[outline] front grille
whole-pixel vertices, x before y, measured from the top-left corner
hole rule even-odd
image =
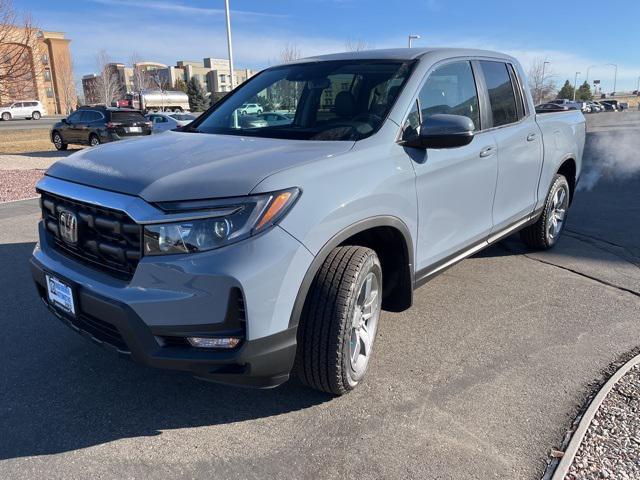
[[[141,226],[137,224],[127,215],[123,212],[107,208],[84,203],[42,192],[41,197],[41,204],[43,220],[52,244],[55,249],[90,266],[107,272],[120,278],[130,279],[134,273],[141,256]],[[75,214],[77,219],[77,243],[67,243],[61,236],[59,215],[62,210],[67,210]]]

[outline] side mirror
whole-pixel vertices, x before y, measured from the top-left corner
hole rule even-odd
[[[65,124],[69,124],[69,122],[67,118],[64,118],[60,121]]]
[[[461,147],[469,144],[473,140],[475,127],[474,122],[466,116],[445,114],[436,114],[426,118],[421,126],[417,135],[412,138],[403,141],[401,144],[408,147],[425,149],[429,148],[440,149]]]

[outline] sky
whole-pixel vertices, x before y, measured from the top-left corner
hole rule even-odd
[[[589,66],[589,80],[600,79],[604,91],[613,91],[614,67],[605,64],[618,64],[617,91],[636,90],[640,71],[640,0],[634,0],[541,0],[535,1],[509,0],[409,0],[230,0],[235,67],[259,70],[279,62],[280,53],[287,44],[296,46],[304,56],[345,51],[347,42],[363,42],[372,48],[405,47],[408,34],[421,35],[414,43],[415,47],[451,46],[491,49],[513,54],[526,68],[535,58],[544,58],[550,62],[549,71],[559,86],[580,71],[578,83],[584,81]],[[77,77],[96,71],[95,57],[98,50],[105,49],[113,60],[127,63],[134,52],[142,59],[173,65],[179,60],[200,60],[205,57],[227,58],[224,0],[13,0],[16,8],[30,13],[42,30],[64,31],[70,40]]]

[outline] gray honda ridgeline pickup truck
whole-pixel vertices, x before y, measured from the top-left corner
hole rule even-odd
[[[53,165],[36,187],[41,196],[40,239],[30,263],[40,298],[60,320],[91,339],[147,365],[185,371],[205,380],[260,387],[278,386],[295,373],[305,385],[339,395],[354,389],[363,380],[372,356],[381,309],[396,312],[411,308],[413,290],[450,266],[516,231],[530,248],[549,249],[559,240],[579,177],[585,136],[585,121],[580,111],[536,115],[522,67],[514,58],[495,52],[458,49],[393,49],[319,56],[269,68],[247,81],[189,125],[163,134],[85,149]],[[260,104],[264,113],[252,115],[241,110],[248,103]]]

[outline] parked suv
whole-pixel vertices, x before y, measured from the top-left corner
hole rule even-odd
[[[262,107],[258,104],[254,103],[247,103],[242,105],[239,109],[239,112],[244,115],[249,114],[261,114],[263,111]]]
[[[69,116],[53,126],[51,132],[51,140],[57,150],[66,150],[69,144],[77,144],[94,146],[104,143],[131,137],[149,135],[152,131],[152,123],[146,119],[139,111],[104,107],[81,107]]]
[[[45,109],[41,102],[34,100],[26,101],[15,102],[6,107],[0,107],[0,119],[7,121],[16,118],[23,118],[37,120],[47,114]]]
[[[372,356],[381,310],[402,311],[412,306],[413,290],[464,258],[519,230],[525,243],[535,249],[553,248],[561,235],[580,174],[586,123],[580,110],[536,115],[522,67],[514,58],[494,52],[459,49],[410,49],[363,51],[317,57],[267,69],[248,80],[188,126],[136,141],[83,150],[53,165],[38,184],[43,212],[31,265],[39,295],[59,319],[98,342],[150,366],[188,371],[201,379],[270,388],[286,381],[293,370],[306,385],[335,394],[347,393],[363,381]],[[295,114],[288,124],[241,124],[237,111],[257,98],[270,99],[276,109],[294,106]],[[396,321],[392,327],[412,335],[408,326]]]

